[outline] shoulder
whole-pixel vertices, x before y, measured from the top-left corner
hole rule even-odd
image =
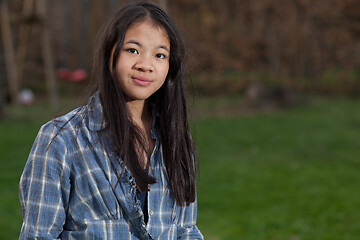
[[[69,131],[73,131],[80,128],[85,128],[91,131],[97,131],[102,130],[105,126],[103,115],[103,111],[101,103],[98,92],[95,92],[88,100],[87,104],[79,107],[66,114],[59,117],[55,118],[42,126],[43,129],[52,131],[53,130]]]
[[[38,135],[38,137],[44,137],[42,136],[53,137],[58,137],[56,136],[60,134],[60,132],[64,131],[68,132],[69,130],[74,129],[74,127],[82,124],[82,121],[84,113],[83,107],[80,107],[64,115],[55,118],[46,123],[41,126]]]
[[[54,148],[59,149],[61,145],[66,145],[66,140],[67,136],[72,135],[72,136],[76,135],[76,128],[81,127],[83,121],[82,121],[84,114],[84,107],[79,107],[68,113],[59,117],[55,118],[44,124],[40,128],[36,138],[34,144],[33,148],[41,149],[46,152],[47,151]]]
[[[31,181],[32,177],[39,178],[47,171],[49,176],[53,177],[57,174],[63,175],[68,171],[69,161],[68,163],[69,143],[67,140],[69,134],[74,135],[71,131],[70,125],[75,125],[78,120],[74,119],[81,109],[77,108],[69,113],[54,119],[42,125],[37,135],[32,147],[26,164],[23,173],[22,181],[25,183]]]
[[[102,119],[102,110],[100,102],[96,100],[99,96],[95,95],[89,99],[88,104],[77,108],[66,114],[53,119],[41,126],[34,144],[34,148],[40,146],[41,152],[52,152],[52,150],[61,152],[65,151],[72,152],[76,151],[78,145],[90,144],[91,142],[95,141],[96,132],[103,129],[104,125]]]

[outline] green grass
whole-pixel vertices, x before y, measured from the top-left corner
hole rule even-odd
[[[360,144],[359,140],[360,128],[360,102],[338,100],[318,101],[310,106],[264,115],[245,117],[215,117],[198,120],[196,137],[200,159],[200,182],[198,192],[199,209],[198,224],[207,239],[306,240],[357,239],[360,235],[360,174]]]
[[[195,122],[195,137],[200,159],[200,171],[198,191],[198,225],[207,239],[286,240],[344,240],[357,239],[360,235],[360,139],[360,102],[349,100],[332,100],[316,99],[309,105],[272,113],[249,116],[232,116],[227,113],[216,116],[209,116],[210,108],[222,109],[222,104],[235,106],[236,99],[232,97],[228,100],[214,99],[199,100],[195,108],[201,108],[207,117],[199,117]],[[0,157],[1,161],[0,176],[0,239],[17,239],[21,225],[21,209],[18,200],[18,181],[32,144],[40,125],[50,118],[43,105],[30,108],[11,108],[12,118],[0,121]]]
[[[34,140],[38,129],[40,125],[40,123],[29,120],[12,120],[0,121],[0,157],[1,161],[0,174],[0,215],[2,216],[0,219],[0,239],[8,240],[9,239],[18,239],[18,236],[21,224],[21,209],[18,198],[18,184],[21,173],[27,159],[27,156]]]

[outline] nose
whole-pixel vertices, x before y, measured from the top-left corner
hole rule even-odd
[[[138,70],[138,71],[147,72],[152,72],[154,69],[151,59],[151,57],[143,55],[144,56],[139,56],[135,64],[134,63],[134,68]]]

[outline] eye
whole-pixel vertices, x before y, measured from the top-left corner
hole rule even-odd
[[[166,55],[161,53],[157,53],[159,54],[156,54],[156,57],[160,59],[165,59],[166,57]]]
[[[126,49],[127,52],[134,54],[138,54],[138,51],[137,50],[133,48]]]

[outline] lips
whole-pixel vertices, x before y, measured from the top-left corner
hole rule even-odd
[[[132,77],[132,81],[133,80],[135,84],[142,86],[147,86],[151,84],[151,80],[147,79],[148,78],[138,77]]]

